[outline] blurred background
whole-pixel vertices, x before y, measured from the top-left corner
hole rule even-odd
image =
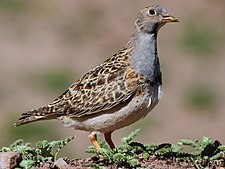
[[[99,0],[95,1],[91,0],[80,1],[40,0],[0,0],[0,7],[0,126],[0,147],[9,145],[17,139],[21,138],[28,142],[36,142],[43,139],[53,140],[62,139],[77,134],[77,138],[64,148],[60,155],[75,158],[90,156],[83,151],[90,145],[87,132],[77,131],[66,128],[56,120],[38,122],[16,128],[12,126],[23,112],[47,104],[65,91],[68,87],[85,73],[109,57],[127,43],[133,30],[133,21],[138,11],[142,8],[151,4],[163,4],[170,13],[179,19],[180,23],[168,24],[160,30],[158,38],[158,50],[162,66],[164,89],[164,96],[156,108],[144,119],[130,126],[113,133],[113,139],[117,145],[121,143],[121,138],[138,128],[143,129],[135,140],[144,144],[169,142],[173,143],[182,138],[200,139],[204,136],[210,136],[221,141],[225,145],[225,92],[224,88],[225,82],[225,0],[191,0],[187,1],[173,0],[169,1],[143,0],[115,0],[111,1]]]

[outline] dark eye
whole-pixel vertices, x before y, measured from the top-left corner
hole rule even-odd
[[[156,13],[156,11],[152,9],[150,9],[149,12],[150,15],[155,15]]]

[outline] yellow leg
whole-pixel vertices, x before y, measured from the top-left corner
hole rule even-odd
[[[93,144],[98,151],[100,148],[101,148],[97,140],[97,137],[96,133],[91,133],[89,136],[90,139]]]
[[[106,141],[112,150],[113,148],[114,150],[115,146],[111,138],[111,133],[104,133],[104,136]]]

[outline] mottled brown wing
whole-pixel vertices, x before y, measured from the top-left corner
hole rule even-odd
[[[100,112],[111,108],[125,101],[133,95],[137,89],[139,84],[141,83],[137,73],[129,66],[128,57],[124,54],[122,58],[120,52],[120,56],[116,55],[90,71],[82,78],[71,86],[64,94],[59,97],[48,106],[53,107],[53,111],[57,112],[57,116],[66,115],[70,115],[76,117],[80,117],[84,115],[87,115]]]

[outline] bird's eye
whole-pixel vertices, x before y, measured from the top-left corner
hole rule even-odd
[[[152,9],[151,9],[148,11],[151,16],[156,15],[156,11]]]

